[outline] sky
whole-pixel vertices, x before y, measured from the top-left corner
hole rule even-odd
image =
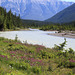
[[[63,1],[74,2],[75,2],[75,0],[61,0]]]

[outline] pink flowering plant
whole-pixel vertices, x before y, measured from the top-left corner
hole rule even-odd
[[[6,75],[50,75],[48,74],[54,75],[58,75],[59,71],[60,68],[60,74],[63,75],[71,73],[74,74],[74,70],[72,71],[73,68],[75,68],[75,56],[74,52],[71,48],[67,51],[63,52],[64,51],[53,49],[55,48],[49,49],[51,48],[46,48],[43,46],[39,45],[35,45],[24,43],[19,42],[21,41],[10,40],[2,38],[0,38],[0,74],[3,75],[3,74]],[[56,73],[56,74],[53,73],[57,72]],[[63,74],[62,72],[63,69]]]

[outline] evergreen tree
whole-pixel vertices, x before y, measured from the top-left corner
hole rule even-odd
[[[7,22],[6,24],[7,18],[6,8],[4,12],[4,17],[3,28],[4,32],[7,28],[6,26]]]
[[[12,29],[12,17],[11,10],[10,8],[9,15],[9,29]]]
[[[15,15],[17,14],[13,15],[12,13],[10,8],[10,10],[8,13],[5,11],[7,10],[1,7],[0,8],[0,30],[13,29],[15,29],[17,27],[21,28],[22,23],[20,17],[20,15],[18,16]]]

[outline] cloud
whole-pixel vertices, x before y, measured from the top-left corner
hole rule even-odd
[[[75,0],[61,0],[64,1],[71,2],[75,2]]]

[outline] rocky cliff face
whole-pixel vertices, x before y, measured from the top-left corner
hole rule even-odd
[[[0,0],[0,6],[1,6],[7,9],[8,12],[10,9],[11,9],[14,14],[16,14],[14,13],[20,14],[22,19],[26,19],[39,20],[43,20],[47,19],[51,17],[60,11],[69,6],[73,4],[72,2],[67,2],[55,0]]]

